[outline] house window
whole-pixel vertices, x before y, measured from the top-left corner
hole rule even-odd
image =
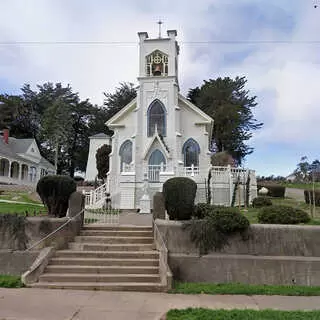
[[[150,182],[159,182],[160,178],[160,173],[161,171],[165,171],[166,160],[164,155],[163,154],[160,150],[156,149],[151,154],[149,158],[148,165],[148,178]]]
[[[120,161],[120,168],[121,172],[126,171],[127,167],[132,163],[132,143],[130,140],[126,140],[121,146],[119,151]]]
[[[152,137],[156,132],[156,129],[159,135],[166,136],[166,111],[164,105],[158,100],[154,100],[149,107],[147,114],[148,122],[148,137]]]
[[[197,167],[199,166],[199,159],[200,149],[199,145],[194,139],[190,138],[184,144],[182,150],[182,152],[184,156],[184,166],[186,167],[190,167],[193,165]]]

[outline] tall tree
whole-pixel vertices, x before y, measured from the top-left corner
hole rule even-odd
[[[136,97],[137,93],[133,83],[123,82],[121,82],[119,87],[117,87],[114,93],[103,93],[105,98],[104,100],[104,104],[105,108],[104,111],[105,116],[104,120],[106,121],[116,114],[118,112]],[[106,133],[110,133],[110,131]]]
[[[247,81],[245,77],[237,77],[234,79],[228,77],[224,78],[210,79],[201,86],[189,90],[188,99],[196,105],[203,111],[214,119],[214,125],[212,138],[219,152],[226,151],[231,154],[238,164],[240,165],[245,156],[253,152],[253,148],[246,143],[252,136],[252,131],[261,128],[263,124],[257,121],[253,116],[252,109],[257,105],[256,100],[256,96],[249,96],[249,91],[245,89]]]
[[[112,150],[110,145],[105,144],[98,149],[96,153],[96,167],[98,171],[98,178],[103,179],[105,179],[107,174],[109,170],[109,156]]]

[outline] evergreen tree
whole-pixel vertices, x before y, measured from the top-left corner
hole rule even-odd
[[[252,136],[252,131],[262,128],[263,123],[258,122],[254,117],[251,110],[257,105],[256,100],[256,96],[250,97],[249,92],[245,87],[247,80],[243,77],[237,77],[234,79],[227,77],[225,78],[209,79],[209,81],[204,81],[204,85],[189,90],[188,99],[214,119],[214,125],[212,137],[219,152],[225,151],[231,154],[238,164],[240,165],[245,156],[253,152],[253,148],[246,143]]]

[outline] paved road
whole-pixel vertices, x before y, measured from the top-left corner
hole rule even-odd
[[[246,308],[255,309],[268,309],[295,310],[300,309],[309,310],[320,309],[320,297],[295,297],[273,296],[249,296],[237,295],[233,296],[227,295],[176,295],[160,293],[142,293],[89,291],[34,289],[8,289],[0,288],[0,320],[7,320],[99,320],[103,319],[118,320],[158,320],[169,310],[173,308],[204,307],[215,309],[228,309],[235,308],[242,309]]]

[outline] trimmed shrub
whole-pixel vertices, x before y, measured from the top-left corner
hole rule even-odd
[[[194,210],[193,215],[195,218],[202,219],[206,216],[213,210],[214,206],[206,203],[199,203],[194,206]]]
[[[36,190],[40,197],[42,201],[47,207],[49,216],[62,217],[66,216],[66,214],[68,207],[68,201],[71,194],[76,191],[77,186],[75,181],[71,178],[67,176],[59,175],[49,175],[41,178],[38,183]]]
[[[207,254],[210,250],[214,249],[215,251],[220,250],[226,245],[228,244],[228,238],[234,234],[239,233],[244,237],[249,227],[250,223],[248,219],[240,212],[238,208],[230,207],[212,207],[210,212],[202,220],[194,219],[185,223],[185,228],[190,229],[190,235],[191,239],[199,248],[201,254]]]
[[[197,185],[192,179],[183,177],[176,177],[167,180],[163,185],[163,193],[165,201],[165,207],[170,218],[170,220],[189,220],[193,214],[194,206],[194,201],[196,194],[197,189]]]
[[[252,202],[252,206],[255,208],[259,208],[267,206],[271,206],[272,204],[272,200],[271,202],[270,198],[261,196],[259,197],[254,198]]]
[[[263,187],[267,188],[268,190],[267,196],[280,198],[284,198],[285,196],[285,189],[287,189],[283,186],[282,186],[275,184],[259,184],[257,185],[258,191]]]
[[[294,224],[305,223],[310,221],[310,217],[306,212],[300,209],[294,208],[289,206],[279,205],[273,205],[262,208],[258,214],[258,222],[265,224]]]
[[[310,201],[312,205],[313,203],[313,191],[311,190],[304,190],[304,193],[305,203],[310,204]],[[315,190],[315,204],[316,206],[320,206],[320,190]],[[310,200],[309,197],[309,193],[310,195]]]

